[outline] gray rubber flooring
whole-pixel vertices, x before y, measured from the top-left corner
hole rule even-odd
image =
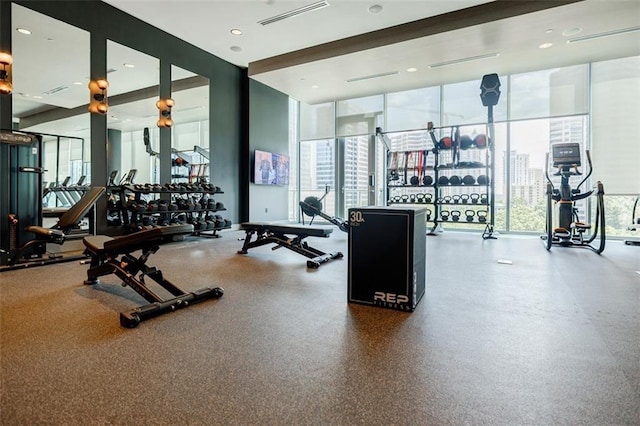
[[[470,425],[640,425],[640,248],[610,241],[601,257],[585,249],[554,248],[548,253],[537,238],[506,236],[484,241],[478,234],[449,233],[427,238],[427,291],[413,314],[347,303],[347,236],[336,229],[329,239],[310,238],[306,241],[323,251],[342,251],[346,257],[307,271],[305,257],[284,249],[255,248],[245,255],[237,254],[244,232],[223,230],[221,239],[192,238],[163,246],[147,263],[160,267],[168,279],[190,291],[205,286],[223,286],[225,296],[146,321],[135,329],[120,328],[118,314],[145,302],[113,274],[94,287],[82,285],[88,267],[74,262],[0,273],[0,417],[2,425],[77,425],[134,424],[157,425]]]

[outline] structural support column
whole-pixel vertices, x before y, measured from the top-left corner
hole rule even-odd
[[[162,184],[171,182],[171,127],[159,127],[159,152],[160,181],[158,183]],[[159,97],[162,99],[166,99],[171,97],[171,86],[172,82],[171,71],[171,65],[168,61],[160,60],[160,74]]]
[[[91,182],[92,186],[106,186],[108,173],[107,130],[107,114],[90,113],[91,157]],[[91,34],[90,43],[90,74],[91,80],[102,79],[106,79],[107,59],[107,42],[105,38]],[[97,234],[104,234],[107,230],[107,202],[106,197],[101,197],[96,204],[95,209],[96,215],[95,229]],[[89,101],[90,91],[87,87],[87,101]]]

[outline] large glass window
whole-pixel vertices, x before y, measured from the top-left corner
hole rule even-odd
[[[289,101],[289,137],[288,152],[290,160],[289,165],[289,185],[288,190],[289,194],[288,201],[288,219],[291,221],[297,221],[298,219],[298,177],[298,141],[298,102],[290,98]]]
[[[305,166],[300,168],[300,200],[312,195],[318,199],[322,198],[323,211],[330,215],[334,215],[336,210],[335,169],[335,139],[322,139],[324,140],[306,141],[300,142],[300,164]]]
[[[440,87],[433,87],[387,94],[386,98],[386,127],[384,130],[388,132],[415,129],[425,129],[429,121],[433,122],[435,127],[440,127]]]
[[[480,96],[481,80],[444,85],[442,89],[442,125],[444,126],[485,123],[488,119],[487,107],[483,106]],[[507,120],[507,104],[506,100],[508,80],[505,76],[500,78],[501,86],[501,96],[499,102],[493,109],[493,118],[494,122]]]
[[[594,177],[603,183],[606,194],[627,195],[640,194],[640,143],[637,138],[640,133],[640,56],[632,57],[592,64],[592,145],[594,165]]]
[[[300,140],[308,140],[326,138],[333,138],[335,134],[335,106],[334,102],[324,103],[325,104],[311,105],[300,103]]]
[[[575,66],[513,75],[509,79],[510,83],[509,102],[511,120],[519,120],[531,118],[538,118],[584,114],[588,112],[588,65],[579,65]]]
[[[337,102],[336,111],[336,121],[337,125],[336,136],[358,135],[371,134],[375,133],[375,128],[383,126],[383,107],[384,99],[382,95],[341,101]]]
[[[344,138],[344,187],[343,191],[344,203],[344,211],[347,212],[349,208],[356,207],[369,206],[369,184],[368,179],[369,149],[371,136],[360,136]]]

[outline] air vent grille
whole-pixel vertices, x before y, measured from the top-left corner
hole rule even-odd
[[[264,26],[289,18],[326,7],[331,5],[325,0],[323,0],[289,11],[257,22]]]
[[[371,75],[354,78],[345,81],[349,83],[376,78],[387,76],[395,75],[399,74],[399,71],[390,71],[392,72],[388,72]]]
[[[50,95],[64,91],[69,89],[69,87],[67,86],[58,86],[58,87],[51,89],[42,93],[45,95]]]

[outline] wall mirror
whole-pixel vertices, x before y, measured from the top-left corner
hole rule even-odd
[[[158,116],[157,102],[159,93],[159,63],[158,59],[110,40],[107,43],[107,70],[109,109],[107,115],[107,122],[109,146],[108,153],[108,171],[117,171],[120,177],[125,176],[131,168],[137,170],[136,183],[159,183],[159,134],[157,126]]]
[[[68,185],[90,182],[89,113],[85,110],[88,99],[87,89],[90,61],[90,38],[88,32],[13,3],[12,8],[12,22],[14,31],[12,35],[13,73],[13,91],[12,104],[14,126],[21,130],[43,134],[42,160],[45,171],[43,179],[48,196],[44,199],[45,207],[69,206],[70,199],[56,197],[46,188],[59,186],[66,181]]]
[[[177,183],[185,182],[192,183],[209,182],[210,173],[209,100],[209,83],[208,79],[173,65],[171,69],[172,82],[171,95],[176,104],[172,109],[172,117],[174,124],[172,130],[172,182]]]

